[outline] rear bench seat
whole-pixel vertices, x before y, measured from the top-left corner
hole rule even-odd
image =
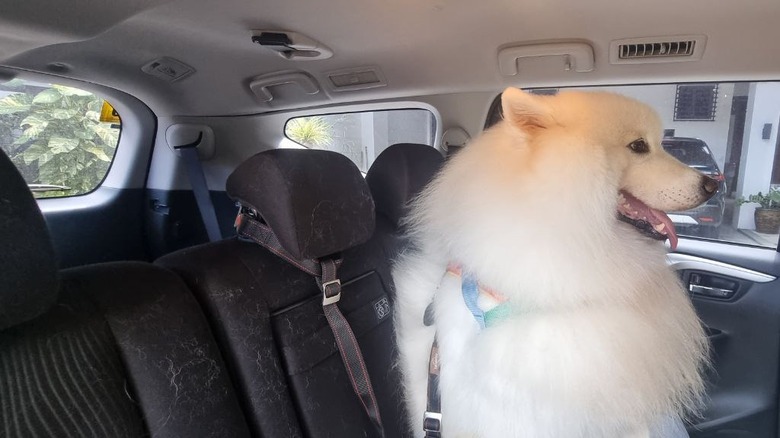
[[[200,311],[181,281],[165,270],[140,263],[111,263],[56,272],[52,248],[40,212],[13,164],[4,155],[0,159],[0,425],[3,436],[249,436],[249,432],[228,376]],[[221,312],[225,319],[214,321],[230,359],[254,436],[300,437],[305,429],[308,436],[369,436],[374,433],[345,377],[329,330],[323,325],[318,291],[311,278],[250,243],[234,240],[193,250],[201,255],[207,270],[213,255],[224,262],[219,270],[199,277],[215,283],[195,285],[213,318]],[[401,145],[388,149],[369,172],[369,182],[378,202],[377,230],[369,241],[345,250],[341,279],[346,279],[342,307],[358,336],[374,383],[388,437],[402,436],[398,379],[394,369],[388,307],[383,300],[391,304],[389,262],[399,248],[395,230],[404,204],[427,182],[442,157],[428,146]],[[259,298],[242,293],[256,289],[280,291]],[[290,191],[288,199],[294,199],[306,188],[300,187]],[[341,171],[326,160],[319,163],[326,170]],[[348,187],[343,188],[332,200],[351,192]],[[174,263],[185,252],[167,258]],[[353,224],[347,216],[338,222]],[[222,284],[223,275],[232,279]],[[360,233],[351,233],[359,241]]]
[[[57,271],[54,253],[43,218],[23,179],[9,159],[0,150],[0,437],[246,437],[249,432],[228,374],[201,310],[181,279],[165,269],[144,263],[111,263]]]
[[[270,437],[352,437],[375,436],[375,432],[353,391],[322,311],[321,294],[312,277],[257,244],[236,238],[186,249],[159,259],[157,263],[178,272],[195,292],[210,319],[240,391],[244,408],[255,435]],[[367,196],[367,188],[355,167],[347,159],[335,153],[293,150],[264,151],[261,161],[251,159],[237,169],[227,188],[232,198],[251,198],[265,207],[258,210],[264,217],[273,218],[272,229],[286,242],[288,251],[297,254],[312,236],[320,236],[320,241],[308,247],[308,256],[324,256],[341,251],[344,261],[339,273],[344,286],[340,306],[358,337],[378,400],[387,437],[401,437],[406,433],[391,327],[392,291],[390,262],[401,248],[398,225],[409,201],[428,183],[443,163],[442,155],[428,145],[402,144],[389,147],[377,158],[366,179],[376,203],[375,229],[372,235],[373,214],[361,215],[359,208],[322,220],[313,220],[315,207],[335,201],[348,206]],[[334,175],[351,175],[350,183],[336,183]]]
[[[267,437],[361,437],[378,435],[353,390],[322,309],[322,295],[313,277],[256,243],[235,238],[186,249],[166,256],[155,262],[179,273],[195,293],[206,312],[240,391],[241,400],[254,435]],[[338,273],[344,287],[339,305],[359,341],[377,398],[387,437],[401,437],[405,426],[395,359],[392,325],[392,292],[389,261],[397,250],[395,227],[386,221],[375,225],[373,202],[366,182],[352,162],[340,154],[326,151],[278,149],[261,153],[239,166],[228,180],[227,189],[230,196],[255,209],[275,232],[286,252],[305,258],[319,258],[339,252],[344,259]]]

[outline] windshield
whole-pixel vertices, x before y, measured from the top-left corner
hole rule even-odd
[[[678,141],[670,142],[664,141],[663,146],[666,151],[682,162],[690,166],[702,169],[711,169],[716,170],[717,166],[709,150],[706,145],[699,141]]]

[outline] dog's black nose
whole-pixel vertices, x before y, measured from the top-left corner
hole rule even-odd
[[[706,176],[702,176],[702,184],[701,186],[704,193],[710,196],[714,195],[717,191],[719,187],[718,181],[712,178]]]

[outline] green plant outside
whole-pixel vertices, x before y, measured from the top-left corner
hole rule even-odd
[[[331,144],[333,139],[332,126],[322,117],[313,116],[315,117],[301,117],[289,120],[285,128],[285,134],[292,140],[306,147],[318,149],[325,149]]]
[[[48,197],[71,196],[90,192],[99,185],[107,173],[115,152],[120,133],[118,126],[100,121],[100,113],[103,103],[102,99],[89,92],[65,86],[53,85],[49,88],[31,87],[22,81],[15,80],[3,85],[4,89],[17,92],[0,99],[0,145],[24,175],[28,184],[47,184],[65,186],[68,190],[40,192],[35,193],[36,197]]]
[[[737,201],[738,205],[742,205],[748,203],[757,203],[763,208],[767,208],[780,209],[780,189],[771,188],[767,194],[760,192],[748,196],[748,198],[740,197]]]

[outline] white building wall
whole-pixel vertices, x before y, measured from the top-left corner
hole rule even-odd
[[[737,197],[750,195],[760,191],[765,193],[770,189],[771,177],[774,161],[780,117],[780,83],[751,83],[748,101],[740,169],[740,180],[737,185]],[[746,204],[738,208],[735,218],[737,228],[748,229],[755,229],[753,214],[757,204]],[[770,139],[762,139],[762,133],[765,124],[772,124]]]

